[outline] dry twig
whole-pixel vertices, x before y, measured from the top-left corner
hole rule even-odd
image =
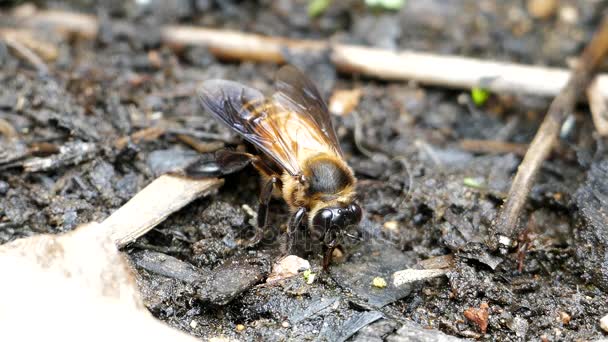
[[[568,83],[553,101],[519,168],[510,188],[507,200],[494,226],[495,234],[491,243],[491,247],[505,252],[513,243],[513,237],[518,236],[518,223],[522,208],[525,204],[530,190],[543,161],[547,158],[557,140],[560,129],[566,117],[572,111],[577,100],[589,85],[594,75],[594,72],[608,51],[608,16],[605,16],[598,31],[583,52],[576,67],[573,71]]]
[[[30,64],[36,68],[39,73],[44,75],[48,74],[48,69],[46,65],[42,59],[34,52],[25,45],[20,42],[12,37],[6,36],[2,39],[6,44],[8,46],[14,50],[17,55],[25,60]]]
[[[509,153],[513,153],[519,156],[524,156],[527,150],[528,145],[526,144],[507,142],[496,140],[486,140],[468,139],[464,139],[460,141],[460,148],[464,149],[464,150],[476,153],[491,153],[496,154]]]

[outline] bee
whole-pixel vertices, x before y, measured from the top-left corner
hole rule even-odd
[[[362,209],[355,202],[356,179],[352,170],[347,164],[335,133],[326,104],[314,84],[297,68],[287,65],[278,70],[275,80],[276,92],[267,98],[259,91],[236,82],[225,80],[209,80],[204,82],[198,92],[203,108],[256,148],[257,154],[227,150],[220,150],[211,157],[203,158],[188,168],[187,173],[193,176],[221,176],[236,172],[251,164],[261,174],[262,182],[258,215],[258,229],[265,229],[268,221],[268,204],[272,195],[283,198],[288,205],[292,215],[288,225],[288,249],[292,248],[294,233],[300,226],[307,225],[312,235],[323,242],[324,247],[323,268],[328,269],[332,253],[343,236],[353,236],[349,231],[361,221]]]

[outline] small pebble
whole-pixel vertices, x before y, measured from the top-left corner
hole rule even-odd
[[[198,322],[194,320],[192,320],[189,325],[190,325],[191,328],[194,329],[198,326]]]
[[[353,89],[351,90],[336,90],[332,95],[329,101],[329,108],[330,112],[336,115],[346,115],[352,112],[357,106],[359,102],[362,93],[361,89]]]
[[[290,255],[280,260],[274,265],[271,273],[266,282],[269,283],[280,280],[292,277],[296,275],[300,272],[310,269],[310,263],[306,260],[294,255]]]
[[[243,332],[241,331],[245,330],[246,327],[242,324],[237,324],[236,329],[239,332]]]
[[[559,314],[561,322],[565,325],[569,324],[571,320],[571,316],[568,313],[561,311],[560,310]]]
[[[575,7],[571,6],[565,6],[560,9],[559,13],[559,17],[562,21],[570,24],[574,24],[578,21],[578,17],[579,17],[578,11]]]
[[[383,227],[388,230],[393,231],[397,230],[398,226],[398,222],[396,221],[388,221],[383,224]]]
[[[289,322],[285,321],[283,321],[281,325],[282,325],[283,328],[289,328],[290,326]]]
[[[3,195],[7,193],[9,189],[9,184],[3,181],[0,181],[0,195]]]
[[[559,0],[527,0],[527,9],[531,16],[541,19],[545,19],[553,16],[556,12],[559,4]]]
[[[608,314],[606,315],[600,319],[600,325],[601,329],[608,333]]]
[[[387,285],[387,283],[385,279],[381,277],[375,277],[372,282],[372,285],[377,288],[385,288]]]

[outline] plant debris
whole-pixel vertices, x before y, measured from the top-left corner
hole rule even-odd
[[[464,311],[464,315],[468,320],[472,322],[478,326],[482,334],[486,333],[488,325],[489,311],[489,307],[487,303],[483,302],[478,308],[470,308]]]

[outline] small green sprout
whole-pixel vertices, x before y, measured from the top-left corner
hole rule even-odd
[[[489,98],[490,94],[488,91],[482,88],[478,87],[475,87],[471,89],[471,96],[473,101],[476,106],[480,106],[484,105]]]
[[[315,273],[312,273],[310,269],[307,270],[303,272],[303,277],[306,283],[310,285],[311,284],[314,282],[316,275]]]
[[[375,277],[372,281],[372,286],[376,287],[381,289],[386,288],[387,284],[386,280],[384,278],[380,277]]]
[[[330,5],[332,0],[311,0],[308,5],[308,16],[312,18],[317,17],[323,13],[329,6]]]
[[[405,0],[365,0],[365,3],[368,7],[379,8],[387,10],[397,10],[401,9],[404,5],[405,4]]]
[[[471,188],[479,189],[484,188],[484,185],[478,179],[470,177],[465,177],[463,180],[463,185],[464,185]]]

